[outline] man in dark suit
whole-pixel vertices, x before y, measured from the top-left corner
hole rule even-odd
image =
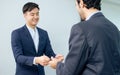
[[[105,17],[100,11],[101,9],[100,4],[101,6],[101,0],[76,0],[76,7],[81,17],[81,22],[78,23],[72,27],[71,33],[69,41],[69,52],[64,63],[60,62],[61,61],[54,58],[53,58],[51,62],[49,63],[52,68],[56,68],[56,71],[57,75],[120,75],[120,55],[118,51],[120,50],[119,46],[120,44],[120,36],[118,28],[111,22],[107,19]]]
[[[23,7],[23,12],[25,20],[26,20],[26,24],[22,27],[13,31],[12,34],[11,40],[12,48],[16,63],[16,74],[14,75],[45,75],[44,71],[44,67],[42,67],[48,65],[51,56],[56,58],[59,59],[63,58],[63,56],[59,54],[60,55],[56,55],[53,51],[51,47],[50,41],[48,35],[46,31],[40,28],[39,28],[36,26],[39,20],[39,10],[40,10],[38,5],[35,3],[30,2],[26,3]]]

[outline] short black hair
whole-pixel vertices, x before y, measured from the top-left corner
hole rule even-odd
[[[38,11],[40,9],[38,4],[31,2],[26,3],[23,7],[22,12],[23,10],[23,14],[27,12],[28,11],[30,11],[34,9],[34,8],[38,8]]]
[[[89,8],[87,9],[94,7],[92,8],[97,8],[95,9],[101,10],[101,0],[83,0],[83,3],[86,4],[86,8]],[[78,4],[80,3],[80,0],[77,0]]]

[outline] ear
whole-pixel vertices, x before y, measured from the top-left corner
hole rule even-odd
[[[86,7],[86,4],[84,4],[83,0],[80,0],[80,7],[82,8]]]
[[[77,8],[80,8],[80,3],[77,2],[77,0],[76,1],[75,3]]]
[[[77,0],[74,2],[76,3],[74,4],[78,7],[79,6]]]

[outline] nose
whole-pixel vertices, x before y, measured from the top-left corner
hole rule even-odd
[[[34,18],[39,18],[39,15],[35,15]]]

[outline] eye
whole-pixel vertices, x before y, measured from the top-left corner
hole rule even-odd
[[[36,13],[37,16],[39,16],[39,13]]]
[[[29,15],[34,16],[33,12],[32,14]]]

